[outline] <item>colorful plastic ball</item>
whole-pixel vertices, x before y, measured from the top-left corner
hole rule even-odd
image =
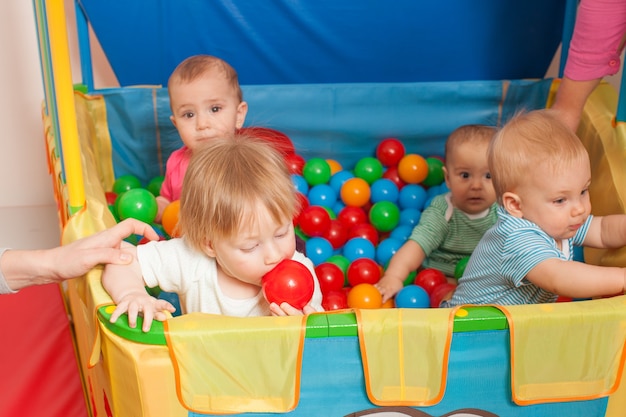
[[[447,282],[447,279],[444,273],[436,269],[432,268],[425,268],[417,273],[414,284],[419,286],[423,288],[430,295],[435,287]]]
[[[334,250],[341,248],[345,243],[348,239],[348,230],[342,222],[337,219],[331,219],[331,223],[328,230],[325,234],[321,235],[330,242]]]
[[[315,185],[328,183],[330,179],[331,175],[331,169],[328,163],[325,159],[319,158],[310,158],[304,165],[302,172],[303,176],[311,186]]]
[[[331,218],[327,211],[323,207],[311,205],[302,210],[298,218],[298,225],[307,236],[322,236],[329,230]]]
[[[337,193],[334,188],[327,184],[319,184],[310,188],[307,195],[311,205],[316,205],[325,207],[329,208],[333,206],[336,202],[338,197]]]
[[[377,246],[379,242],[379,235],[378,231],[372,224],[368,223],[360,223],[351,227],[348,231],[348,239],[359,237],[364,238],[368,240],[375,246]]]
[[[331,176],[340,171],[343,169],[340,163],[337,161],[333,159],[326,159],[326,160],[329,165],[331,172]]]
[[[382,201],[389,201],[395,203],[398,201],[399,195],[399,189],[395,183],[391,180],[386,178],[380,178],[373,183],[370,188],[371,192],[371,196],[370,198],[372,203],[376,203]]]
[[[353,287],[359,284],[364,283],[375,284],[381,279],[381,268],[373,259],[367,258],[360,258],[353,261],[348,267],[347,274],[348,283]]]
[[[345,280],[344,285],[348,285],[346,276],[347,274],[347,270],[351,262],[344,256],[340,254],[334,254],[326,260],[326,262],[334,264],[340,268],[344,275]]]
[[[332,175],[330,179],[329,184],[334,188],[338,195],[340,194],[341,188],[346,181],[351,178],[355,177],[351,171],[346,170],[342,170]]]
[[[401,240],[393,237],[389,237],[382,240],[376,248],[376,261],[382,265],[386,265],[394,254],[399,250],[404,243],[405,242]]]
[[[117,208],[120,219],[134,218],[147,223],[152,223],[157,215],[158,207],[155,196],[149,191],[143,188],[134,188],[123,193],[120,197]]]
[[[292,174],[291,177],[292,181],[297,192],[307,195],[309,191],[309,185],[307,181],[303,176],[296,174]]]
[[[141,188],[141,182],[136,176],[132,175],[122,175],[114,181],[112,190],[115,194],[119,195],[129,190],[137,188]]]
[[[428,187],[436,186],[440,184],[444,181],[444,175],[443,168],[444,164],[441,159],[433,157],[427,157],[426,160],[428,168],[428,173],[426,177],[421,183]]]
[[[314,289],[314,279],[309,269],[301,263],[290,259],[285,259],[279,263],[276,267],[263,276],[262,281],[262,290],[267,302],[280,304],[286,302],[295,308],[300,310],[309,303],[313,295]]]
[[[456,285],[447,282],[434,288],[430,295],[430,308],[438,308],[443,300],[449,299],[456,288]]]
[[[425,158],[416,154],[406,154],[400,161],[398,164],[398,174],[403,181],[409,184],[418,184],[425,180],[428,174],[428,164]]]
[[[180,204],[180,200],[175,200],[167,205],[164,210],[162,214],[161,221],[163,228],[167,234],[171,237],[179,237],[179,232],[177,228],[179,218]]]
[[[399,194],[398,203],[399,207],[403,210],[409,208],[413,208],[419,210],[423,210],[426,201],[428,197],[425,189],[421,185],[415,184],[407,184],[400,190]]]
[[[360,238],[352,238],[347,241],[342,250],[342,254],[351,262],[359,258],[364,257],[374,259],[376,251],[375,250],[375,246],[368,240],[364,238]]]
[[[371,194],[370,187],[366,180],[356,177],[345,181],[340,191],[340,195],[343,202],[348,206],[361,207],[365,206],[369,202]]]
[[[302,175],[303,169],[306,162],[304,158],[300,155],[293,153],[294,154],[289,154],[285,156],[285,160],[288,169],[291,174],[295,174]]]
[[[398,239],[400,241],[404,242],[409,239],[412,233],[413,227],[407,224],[403,224],[401,223],[390,233],[389,237],[392,238]]]
[[[417,271],[411,271],[404,280],[403,283],[404,287],[405,286],[413,284],[417,273]]]
[[[111,191],[107,191],[109,192],[105,192],[105,198],[108,205],[114,205],[118,196],[117,194]]]
[[[162,184],[164,180],[164,176],[160,175],[162,176],[158,176],[151,179],[146,187],[146,189],[152,193],[155,197],[160,195],[160,192]]]
[[[330,311],[346,309],[348,308],[347,293],[343,291],[331,291],[323,295],[322,302],[322,306],[325,311]]]
[[[348,293],[347,300],[349,308],[372,309],[376,309],[381,307],[382,303],[382,297],[378,289],[371,284],[365,283],[361,283],[351,288]]]
[[[240,129],[241,132],[250,134],[250,135],[264,140],[270,143],[281,153],[286,156],[294,153],[295,149],[292,141],[286,134],[280,131],[271,128],[256,126],[251,127],[247,127]]]
[[[355,225],[369,222],[367,214],[364,209],[360,207],[346,206],[342,210],[338,212],[338,220],[342,222],[345,226],[349,228]]]
[[[392,202],[386,201],[381,201],[374,204],[369,211],[369,219],[371,224],[380,232],[388,232],[394,229],[399,224],[400,214],[400,210],[397,205]]]
[[[415,208],[410,207],[400,210],[400,225],[404,225],[413,227],[417,226],[417,225],[422,217],[422,211]]]
[[[387,169],[383,174],[382,178],[388,179],[394,182],[394,184],[399,188],[397,189],[402,189],[407,183],[401,179],[399,175],[397,166],[392,166]]]
[[[428,294],[426,290],[416,285],[407,285],[398,292],[395,297],[395,304],[397,308],[430,308],[430,299]]]
[[[318,265],[326,261],[329,257],[333,255],[333,248],[331,244],[326,238],[314,236],[307,240],[305,244],[306,246],[306,254],[308,258],[312,261],[314,265]]]
[[[376,157],[383,165],[388,167],[397,165],[402,158],[405,154],[405,147],[403,143],[399,140],[395,138],[386,138],[379,143],[376,149]]]
[[[365,157],[358,160],[354,168],[354,173],[356,177],[364,179],[367,183],[371,185],[378,179],[382,178],[383,171],[383,167],[380,161],[373,157]]]
[[[462,277],[465,271],[468,262],[470,258],[471,257],[468,256],[461,258],[457,263],[455,267],[454,274],[454,278],[458,280]]]
[[[344,274],[340,267],[333,263],[329,262],[323,262],[315,266],[315,271],[320,287],[322,294],[326,294],[332,291],[341,291],[344,286],[345,280]]]

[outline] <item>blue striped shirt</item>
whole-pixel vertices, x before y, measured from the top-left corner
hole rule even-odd
[[[582,246],[592,219],[591,214],[574,236],[561,242],[561,251],[554,240],[535,224],[527,220],[513,217],[502,208],[498,207],[498,221],[482,238],[471,257],[452,299],[441,306],[450,307],[463,304],[492,304],[505,305],[555,302],[557,295],[537,287],[525,278],[529,271],[544,260],[555,258],[569,261],[573,260],[573,245]]]

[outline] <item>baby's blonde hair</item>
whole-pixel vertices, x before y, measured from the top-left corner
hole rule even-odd
[[[575,133],[560,121],[553,110],[544,109],[518,113],[497,132],[489,147],[488,156],[488,161],[493,184],[498,202],[502,204],[502,195],[506,192],[512,192],[539,166],[547,164],[557,174],[561,170],[569,167],[583,160],[590,160],[587,151]]]
[[[191,246],[202,252],[209,242],[235,236],[245,226],[253,227],[257,219],[256,214],[259,206],[264,207],[276,223],[291,222],[299,207],[299,201],[296,196],[296,190],[283,157],[269,142],[247,134],[235,133],[233,136],[213,139],[194,151],[184,178],[180,202],[179,230]]]
[[[466,124],[468,125],[463,125],[457,128],[449,135],[445,145],[445,160],[447,160],[453,149],[462,144],[470,142],[477,144],[489,144],[496,132],[496,127],[479,124]]]
[[[206,74],[212,71],[216,71],[224,76],[224,77],[236,93],[240,102],[243,101],[243,94],[238,81],[238,75],[234,68],[225,61],[214,56],[208,55],[194,55],[183,60],[175,69],[170,76],[168,82],[168,90],[171,89],[173,84],[178,83],[187,83],[193,81]]]

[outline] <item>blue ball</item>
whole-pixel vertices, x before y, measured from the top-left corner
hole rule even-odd
[[[303,176],[296,174],[292,174],[291,176],[296,190],[306,196],[308,193],[309,189],[309,185],[305,178]]]
[[[329,181],[330,186],[339,194],[341,190],[342,185],[349,179],[355,176],[351,171],[343,170],[332,175]]]
[[[386,265],[391,258],[400,248],[403,245],[404,241],[393,237],[389,237],[381,241],[378,245],[376,249],[376,261],[381,265]]]
[[[389,179],[385,178],[381,178],[373,182],[370,188],[371,194],[370,199],[372,203],[376,203],[382,201],[387,201],[397,203],[399,195],[399,190],[397,186],[394,182]]]
[[[395,299],[395,304],[397,308],[430,308],[430,301],[428,293],[420,286],[411,284],[406,286],[397,293]]]
[[[306,255],[313,263],[316,266],[322,263],[334,254],[333,248],[331,243],[327,239],[320,237],[312,237],[306,241]]]
[[[177,294],[172,292],[169,292],[161,291],[157,297],[159,299],[161,299],[170,302],[176,309],[176,310],[173,314],[172,312],[172,316],[176,317],[182,315],[181,310],[179,298]]]
[[[351,262],[359,258],[364,258],[375,259],[376,251],[375,247],[373,243],[367,239],[359,237],[354,237],[356,238],[349,239],[345,244],[343,248],[342,254]]]
[[[408,225],[414,228],[418,224],[421,217],[421,211],[417,209],[413,208],[407,208],[400,211],[400,218],[399,225]]]
[[[314,205],[331,208],[334,206],[338,199],[338,195],[334,188],[327,184],[319,184],[310,188],[307,196],[309,200],[310,205]]]
[[[411,225],[405,224],[399,224],[390,234],[389,238],[394,238],[404,242],[409,239],[410,236],[412,232],[413,228]]]
[[[424,204],[428,196],[426,190],[421,186],[417,184],[407,184],[400,190],[399,195],[398,204],[400,209],[413,208],[418,210],[422,210],[424,208]]]

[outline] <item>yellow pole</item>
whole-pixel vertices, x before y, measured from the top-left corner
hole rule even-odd
[[[45,0],[47,13],[48,30],[50,41],[50,52],[53,71],[53,81],[56,99],[59,126],[63,155],[64,168],[68,190],[69,210],[71,215],[81,209],[85,203],[84,187],[78,130],[76,116],[70,58],[63,0]]]

